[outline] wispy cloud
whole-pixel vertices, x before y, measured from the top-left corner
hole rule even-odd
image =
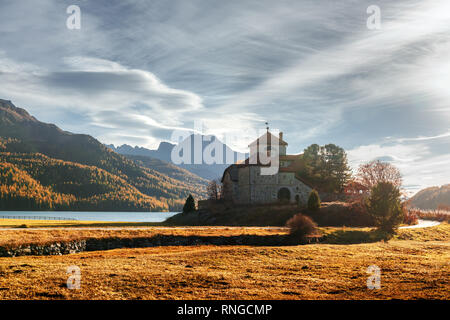
[[[448,132],[441,134],[433,136],[423,136],[412,138],[400,138],[396,140],[400,143],[402,142],[415,141],[424,141],[433,140],[450,137],[450,129]]]
[[[49,109],[64,109],[84,115],[83,123],[88,116],[89,122],[83,126],[93,125],[105,129],[98,133],[99,137],[107,139],[109,135],[115,136],[119,130],[125,143],[127,135],[123,132],[129,132],[130,137],[138,135],[144,140],[151,138],[152,129],[162,129],[168,131],[184,129],[184,121],[191,116],[192,112],[201,112],[204,108],[201,98],[194,93],[169,87],[158,79],[155,75],[148,71],[127,68],[115,62],[101,59],[82,57],[70,57],[63,59],[66,63],[66,70],[62,72],[43,71],[42,69],[29,67],[34,72],[22,71],[23,66],[9,63],[9,71],[13,68],[15,72],[0,73],[0,78],[5,85],[0,88],[0,95],[4,96],[13,95],[19,95],[27,102],[32,100],[34,105],[43,106]],[[72,125],[81,125],[76,122]],[[72,110],[75,105],[77,110]]]

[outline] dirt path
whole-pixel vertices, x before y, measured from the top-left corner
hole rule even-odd
[[[430,227],[438,225],[442,223],[438,221],[426,220],[418,219],[418,224],[410,226],[404,226],[399,228],[402,229],[406,229],[423,228]]]

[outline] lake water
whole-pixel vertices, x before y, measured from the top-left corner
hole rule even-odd
[[[74,219],[82,221],[97,221],[120,222],[161,222],[174,215],[178,212],[73,212],[69,211],[57,212],[53,211],[49,212],[43,211],[0,211],[0,218],[5,217],[18,217],[22,218],[27,217],[34,219],[38,219],[39,217],[48,218],[57,218],[61,217]]]

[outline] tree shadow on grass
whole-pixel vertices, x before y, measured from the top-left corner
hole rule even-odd
[[[119,248],[136,248],[149,247],[172,246],[185,246],[206,245],[227,246],[240,245],[263,246],[272,246],[293,245],[287,235],[247,235],[225,236],[206,236],[184,235],[165,235],[159,234],[150,237],[128,238],[117,238],[87,239],[86,242],[86,251],[92,251],[107,250]]]
[[[389,233],[376,229],[368,231],[354,230],[338,230],[324,236],[323,237],[321,242],[328,244],[349,244],[372,243],[382,241],[386,241],[392,238],[393,235]]]
[[[335,244],[340,244],[345,245],[350,244],[369,243],[389,240],[393,235],[377,230],[366,231],[354,230],[338,230],[323,236],[318,235],[316,241],[310,242],[288,234],[266,235],[236,235],[232,236],[186,235],[166,235],[160,234],[150,237],[126,239],[111,238],[103,239],[87,239],[87,251],[107,250],[117,248],[132,248],[162,246],[182,246],[205,245],[228,246],[292,246],[312,244],[316,243]]]

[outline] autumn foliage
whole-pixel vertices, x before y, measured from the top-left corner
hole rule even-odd
[[[103,211],[159,211],[178,210],[182,208],[185,199],[190,193],[199,197],[204,193],[205,189],[197,189],[180,180],[174,179],[157,171],[137,165],[132,161],[112,152],[105,150],[100,158],[92,151],[92,158],[83,161],[93,164],[83,164],[71,161],[56,159],[40,153],[30,152],[34,148],[18,139],[6,138],[0,138],[0,162],[1,166],[0,177],[0,209],[7,210],[80,210]]]

